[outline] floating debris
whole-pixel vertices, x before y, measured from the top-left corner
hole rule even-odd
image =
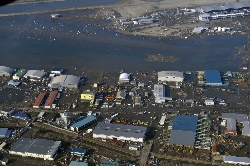
[[[146,57],[145,61],[150,61],[165,62],[174,62],[179,60],[180,59],[173,56],[164,56],[160,54],[156,55],[147,55],[147,59]]]

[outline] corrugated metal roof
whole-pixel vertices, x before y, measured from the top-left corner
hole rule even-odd
[[[162,77],[173,76],[177,77],[184,78],[183,72],[181,71],[161,71],[159,72],[158,73],[158,77]]]
[[[242,135],[250,135],[250,122],[248,121],[244,121],[243,124],[244,128],[243,126],[242,132]]]
[[[56,89],[54,92],[53,90],[50,94],[50,95],[47,100],[45,104],[45,106],[51,106],[53,103],[57,94],[58,94],[58,92]]]
[[[242,164],[246,164],[244,165],[249,164],[250,164],[250,158],[244,157],[229,156],[223,156],[223,161],[227,163]]]
[[[227,130],[236,130],[236,120],[231,118],[227,118]]]
[[[34,106],[40,106],[41,101],[43,100],[46,94],[47,93],[43,92],[42,93],[41,92],[35,101],[33,105]]]
[[[36,70],[28,70],[26,74],[23,76],[26,78],[30,77],[33,78],[42,78],[45,74],[45,72],[44,71]]]
[[[70,166],[88,166],[88,163],[75,161],[71,161],[69,165]]]
[[[172,130],[170,134],[169,144],[185,145],[190,146],[194,146],[195,140],[196,132],[184,131],[176,130]]]
[[[248,121],[248,117],[247,114],[243,114],[231,113],[222,113],[222,115],[218,117],[221,118],[232,118],[237,120],[237,122],[239,122]]]
[[[72,125],[71,126],[71,127],[78,128],[83,126],[91,122],[92,121],[96,120],[96,117],[92,116],[89,116],[80,121]]]
[[[71,75],[62,75],[54,77],[52,81],[51,80],[51,84],[63,83],[72,84],[78,84],[80,80],[80,77]]]
[[[7,131],[8,133],[8,128],[0,128],[0,138],[5,138],[6,136]]]
[[[161,98],[165,97],[165,86],[163,85],[158,84],[154,84],[154,96],[160,98]]]
[[[205,70],[204,73],[205,73],[206,83],[214,83],[218,84],[216,83],[222,84],[221,76],[219,71],[217,70]]]
[[[238,3],[234,3],[220,4],[216,5],[202,6],[201,8],[203,11],[204,12],[221,11],[228,10],[230,9],[232,9],[236,10],[234,9],[248,8],[250,7],[250,3],[248,2],[236,2]]]
[[[172,130],[176,130],[187,131],[195,132],[196,133],[198,118],[198,116],[194,116],[180,115],[176,115],[174,118]]]

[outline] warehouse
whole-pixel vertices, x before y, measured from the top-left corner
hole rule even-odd
[[[72,125],[71,126],[71,130],[73,131],[77,131],[77,132],[83,129],[87,129],[87,128],[92,126],[97,123],[97,121],[96,117],[92,116],[89,116],[76,123]]]
[[[11,68],[4,66],[0,66],[0,76],[11,76],[14,72],[15,71]]]
[[[227,118],[227,130],[225,130],[225,133],[229,133],[232,134],[237,135],[236,124],[236,120],[232,118]]]
[[[48,85],[49,87],[53,89],[57,89],[61,87],[66,88],[73,89],[73,88],[77,89],[80,81],[80,77],[71,75],[62,75],[58,76],[51,78],[51,82]]]
[[[55,67],[51,70],[51,74],[54,74],[59,75],[63,73],[64,69],[62,68],[58,68]]]
[[[223,85],[222,82],[221,76],[219,71],[217,70],[205,70],[204,73],[205,73],[206,85],[209,86],[221,86]]]
[[[204,13],[211,12],[216,12],[221,11],[230,10],[245,9],[250,8],[250,3],[248,2],[239,2],[235,3],[228,3],[219,5],[215,4],[217,5],[212,5],[204,6],[200,7],[200,11]]]
[[[52,105],[58,93],[58,90],[54,90],[56,91],[52,91],[50,94],[50,95],[46,101],[45,105],[43,106],[46,108],[52,108]]]
[[[222,115],[217,117],[223,119],[231,118],[236,119],[237,122],[239,123],[243,123],[244,121],[248,121],[249,119],[247,115],[248,114],[244,114],[230,113],[222,113]]]
[[[13,130],[9,130],[8,128],[0,128],[0,138],[9,138],[12,131]]]
[[[29,79],[31,81],[41,81],[42,79],[46,74],[44,71],[36,70],[28,70],[27,73],[22,77]]]
[[[120,74],[119,81],[119,83],[129,83],[130,81],[130,74],[125,73],[121,73],[123,74]]]
[[[184,78],[184,76],[183,72],[177,71],[161,71],[159,72],[158,73],[158,83],[161,83],[166,84],[168,82],[183,82]]]
[[[226,163],[234,164],[249,165],[250,163],[250,158],[244,157],[229,156],[223,156],[223,161]]]
[[[168,100],[172,100],[172,98],[170,97],[166,97],[166,90],[165,85],[158,84],[154,84],[154,91],[155,103],[164,103]]]
[[[140,142],[144,142],[146,131],[147,133],[147,128],[142,126],[136,126],[128,125],[116,124],[99,122],[95,128],[93,132],[93,138],[112,139],[117,138],[115,139],[125,141]]]
[[[243,125],[244,126],[242,130],[242,135],[249,136],[250,136],[250,122],[249,121],[245,121],[244,120]]]
[[[15,80],[19,80],[26,74],[27,70],[25,69],[19,69],[13,76],[14,81]]]
[[[170,134],[169,144],[173,144],[190,146],[194,146],[195,141],[196,137],[196,132],[198,120],[198,116],[177,115],[176,115],[174,118],[172,129],[171,133]]]
[[[46,94],[46,92],[42,92],[42,94],[41,92],[35,101],[33,105],[33,108],[43,108],[44,107],[42,103],[43,100]]]
[[[9,151],[9,154],[19,155],[24,157],[28,157],[41,158],[45,160],[54,160],[55,156],[56,157],[58,149],[61,145],[61,141],[57,141],[41,139],[35,138],[37,139],[23,138],[23,137],[19,139]]]

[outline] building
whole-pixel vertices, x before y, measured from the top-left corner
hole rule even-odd
[[[62,68],[58,68],[55,67],[51,70],[51,74],[54,74],[59,75],[63,73],[64,69]]]
[[[69,165],[70,166],[88,166],[88,163],[84,162],[72,161],[71,161]]]
[[[194,145],[196,138],[196,132],[198,120],[198,116],[177,115],[176,115],[174,118],[172,129],[171,133],[170,134],[169,144],[183,145],[190,146],[194,146]]]
[[[127,95],[125,91],[123,89],[122,91],[118,91],[116,95],[116,99],[123,99],[121,100],[126,99],[126,95]]]
[[[80,81],[80,77],[71,75],[62,75],[54,77],[53,78],[52,76],[51,81],[48,85],[50,88],[55,89],[59,89],[60,87],[72,89],[77,89]]]
[[[223,156],[223,160],[225,163],[236,164],[245,165],[249,165],[250,163],[250,158],[244,157],[229,156]]]
[[[87,153],[87,149],[85,148],[73,148],[71,151],[71,155],[82,156],[83,156]]]
[[[56,97],[58,93],[58,90],[54,90],[56,91],[52,91],[49,96],[48,99],[47,98],[45,105],[44,103],[44,108],[52,108],[52,104],[53,104]]]
[[[206,85],[209,86],[221,86],[223,85],[222,82],[221,76],[219,71],[217,70],[205,70],[204,73],[205,73]]]
[[[129,150],[138,150],[138,145],[129,145]]]
[[[41,158],[45,160],[54,160],[54,159],[57,155],[58,148],[61,146],[61,141],[57,141],[41,139],[35,138],[37,139],[23,138],[23,137],[19,139],[9,151],[9,154],[18,155],[25,157],[28,157]]]
[[[100,166],[119,166],[119,163],[117,162],[106,161],[102,161],[100,164]]]
[[[205,6],[201,6],[200,9],[201,12],[204,13],[211,12],[209,13],[216,12],[229,10],[233,10],[244,9],[250,8],[250,3],[248,2],[237,2],[235,3],[229,3],[223,4],[217,5],[219,4]]]
[[[9,130],[8,128],[0,128],[0,138],[9,138],[12,131],[13,130]]]
[[[212,155],[219,155],[220,153],[220,148],[218,144],[214,143],[212,146]]]
[[[40,112],[38,116],[36,117],[39,118],[43,118],[45,114],[45,112]]]
[[[25,69],[19,69],[13,76],[13,80],[19,80],[26,74],[27,70]]]
[[[229,133],[232,134],[237,135],[236,124],[236,120],[232,118],[227,118],[227,130],[226,128],[225,133]]]
[[[242,135],[249,136],[250,136],[250,122],[248,121],[244,121],[243,124]]]
[[[17,87],[22,83],[20,82],[16,82],[12,80],[11,79],[8,83],[8,85],[13,85],[11,86]]]
[[[0,76],[11,76],[14,72],[15,71],[11,68],[4,66],[0,66]]]
[[[41,92],[36,99],[33,105],[33,108],[43,108],[44,107],[43,102],[44,98],[46,94],[46,92]]]
[[[73,131],[77,131],[77,132],[81,130],[82,129],[87,129],[87,128],[92,126],[93,125],[97,123],[97,121],[96,117],[92,116],[89,116],[79,121],[72,125],[71,126],[71,130]]]
[[[23,77],[30,80],[31,81],[41,81],[46,74],[44,71],[36,70],[28,70],[27,72]]]
[[[142,101],[141,96],[136,96],[135,99],[135,106],[141,106],[142,105]]]
[[[13,114],[12,117],[23,119],[28,119],[29,118],[28,115],[20,113],[17,113],[17,112]]]
[[[172,100],[172,98],[170,97],[166,97],[166,90],[165,85],[158,84],[154,84],[154,91],[155,103],[165,103],[167,99],[168,100]]]
[[[90,90],[84,90],[81,95],[81,101],[93,102],[95,98],[95,93]]]
[[[210,14],[206,13],[201,14],[199,16],[199,20],[202,21],[209,21],[210,19]]]
[[[167,117],[166,115],[162,115],[160,121],[159,120],[159,125],[162,126],[164,125]]]
[[[116,124],[99,122],[95,128],[93,132],[93,138],[112,139],[117,138],[115,139],[125,141],[140,142],[144,142],[145,136],[147,129],[146,127],[140,126],[125,125],[121,124]]]
[[[0,113],[4,116],[12,116],[15,112],[15,110],[11,109],[4,109],[0,111]]]
[[[161,71],[159,72],[158,73],[158,83],[162,83],[166,84],[168,82],[183,82],[184,78],[184,76],[183,72],[175,71]]]
[[[204,102],[206,106],[214,106],[214,101],[212,100],[205,100],[205,102]]]
[[[123,74],[120,74],[119,79],[119,83],[129,83],[130,81],[130,74],[125,73],[121,73]]]
[[[239,123],[243,123],[245,121],[249,121],[249,116],[248,118],[247,114],[243,114],[231,113],[222,113],[222,115],[217,117],[223,119],[231,118],[236,119],[237,122]]]

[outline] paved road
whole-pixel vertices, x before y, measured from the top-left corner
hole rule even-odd
[[[150,152],[153,142],[153,139],[152,141],[151,139],[149,144],[145,144],[142,150],[141,149],[140,161],[139,166],[145,166]]]

